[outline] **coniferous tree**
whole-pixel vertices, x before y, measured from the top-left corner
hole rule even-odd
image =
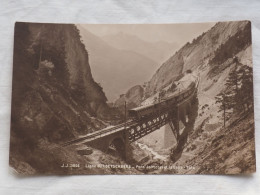
[[[223,112],[222,116],[223,118],[223,122],[224,124],[223,123],[224,128],[226,126],[226,122],[227,120],[230,116],[230,111],[231,107],[229,103],[228,98],[224,92],[219,93],[216,97],[215,97],[217,105],[218,104],[220,104],[219,108],[219,112]]]
[[[159,101],[161,101],[161,99],[165,97],[166,93],[166,91],[164,89],[160,91],[159,94]]]
[[[235,66],[234,68],[229,74],[229,76],[225,84],[226,86],[226,94],[228,98],[229,105],[234,109],[232,110],[238,110],[238,112],[241,108],[241,103],[242,105],[240,94],[241,76],[242,76],[240,64],[237,57],[236,56],[233,60],[234,64],[235,62]]]
[[[177,86],[175,83],[174,81],[167,91],[168,92],[174,92],[176,90]]]
[[[235,66],[234,70],[230,72],[229,76],[226,82],[226,87],[225,91],[220,93],[215,97],[216,101],[216,103],[220,104],[219,108],[219,112],[223,112],[223,113],[224,127],[225,125],[227,120],[234,111],[239,111],[243,110],[243,113],[250,110],[253,106],[253,75],[252,68],[246,65],[244,65],[238,62],[237,58],[234,58]]]
[[[253,107],[253,72],[251,67],[244,65],[242,66],[241,87],[240,91],[241,97],[241,99],[244,110],[249,110],[250,107]]]

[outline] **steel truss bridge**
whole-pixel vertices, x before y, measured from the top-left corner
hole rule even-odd
[[[105,128],[70,141],[67,142],[61,145],[63,146],[76,145],[84,144],[103,151],[106,152],[111,146],[117,150],[121,154],[122,158],[126,160],[130,158],[130,144],[160,128],[168,123],[170,126],[174,135],[178,141],[180,136],[180,132],[179,121],[181,121],[185,126],[189,124],[190,117],[193,111],[193,104],[197,96],[197,92],[199,81],[198,81],[192,89],[186,90],[186,93],[181,93],[177,98],[179,101],[172,105],[159,111],[153,113],[147,117],[139,119],[131,120],[116,126]]]

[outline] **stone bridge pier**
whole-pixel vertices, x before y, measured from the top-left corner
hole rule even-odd
[[[127,131],[120,131],[115,133],[107,135],[108,136],[101,137],[92,141],[88,142],[87,145],[102,151],[102,152],[107,153],[111,150],[111,149],[116,151],[123,160],[128,161],[130,156],[131,150],[130,152],[129,134],[128,136],[129,132]]]
[[[180,158],[183,151],[184,147],[187,142],[188,136],[193,129],[194,131],[194,126],[198,113],[198,100],[196,96],[192,101],[191,104],[190,111],[188,114],[186,111],[186,114],[188,118],[188,120],[186,120],[186,124],[185,124],[181,135],[180,133],[177,139],[177,145],[172,149],[171,154],[171,159],[174,163],[175,162]],[[187,109],[186,110],[187,112]]]
[[[189,123],[191,116],[192,111],[192,107],[193,99],[192,100],[183,102],[184,103],[175,106],[170,113],[170,116],[168,124],[169,124],[171,130],[177,141],[177,142],[179,141],[180,133],[180,121],[185,127]]]

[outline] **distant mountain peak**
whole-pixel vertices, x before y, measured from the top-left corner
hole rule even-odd
[[[144,40],[137,36],[132,34],[128,34],[124,32],[120,32],[116,34],[111,34],[103,36],[102,39],[108,43],[110,45],[118,49],[124,50],[133,51],[147,57],[148,58],[150,58],[159,64],[160,64],[167,59],[179,48],[179,44],[175,43],[176,42],[172,43],[164,41],[159,41],[151,42]]]

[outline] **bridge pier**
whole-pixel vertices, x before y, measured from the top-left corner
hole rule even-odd
[[[126,162],[130,161],[131,159],[131,154],[132,156],[130,146],[129,134],[129,130],[125,130],[127,131],[124,131],[124,141],[125,139],[124,144],[124,148],[125,150],[124,155],[123,157]]]
[[[181,121],[185,127],[190,123],[190,120],[192,112],[192,104],[190,101],[181,105],[177,105],[173,110],[173,111],[170,115],[169,126],[170,126],[173,133],[177,141],[177,145],[180,139],[180,127],[179,122]]]
[[[170,126],[173,133],[177,141],[178,142],[180,134],[179,119],[180,121],[179,114],[179,108],[178,106],[173,110],[175,111],[171,113],[170,117],[169,126]]]
[[[101,137],[99,138],[88,142],[87,145],[91,147],[95,148],[104,152],[104,153],[108,153],[109,149],[110,148],[111,148],[115,149],[121,158],[127,161],[128,160],[131,158],[131,154],[129,138],[129,132],[127,129],[126,131],[122,131],[112,134],[109,135],[105,137]]]
[[[187,106],[188,122],[187,123],[182,133],[179,138],[177,146],[172,149],[171,154],[171,158],[172,162],[176,162],[181,156],[185,145],[187,142],[189,133],[194,129],[195,122],[198,114],[198,99],[195,97]],[[190,113],[188,110],[188,109],[190,109]]]

